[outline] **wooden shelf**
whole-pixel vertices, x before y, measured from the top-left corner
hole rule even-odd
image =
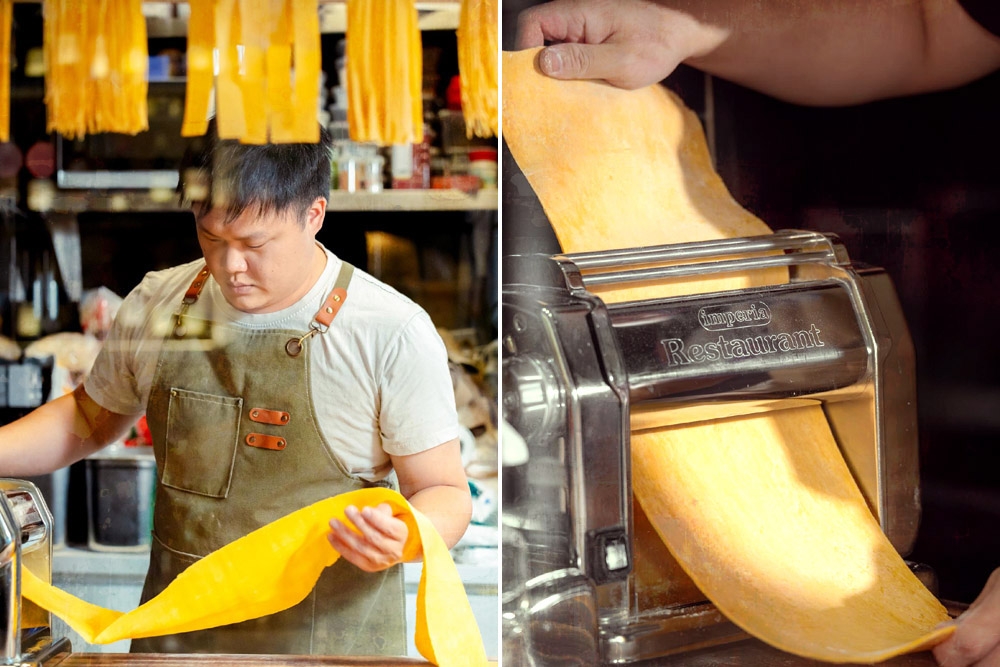
[[[458,0],[445,0],[429,1],[417,0],[416,5],[418,13],[418,26],[422,31],[433,30],[457,30],[460,4]],[[320,0],[319,7],[320,34],[346,33],[346,0]],[[149,38],[166,38],[187,37],[187,18],[183,16],[153,16],[147,16],[147,33]]]
[[[179,204],[177,195],[171,190],[165,189],[152,194],[148,191],[121,191],[73,190],[58,190],[53,197],[49,211],[61,213],[106,212],[133,212],[180,211],[185,209]]]
[[[454,190],[386,190],[381,193],[332,191],[328,205],[328,211],[427,211],[498,210],[498,191],[494,189],[485,189],[470,193]],[[111,192],[80,190],[61,190],[56,193],[50,210],[65,213],[98,212],[168,212],[185,210],[173,192],[125,191]]]
[[[456,190],[386,190],[380,193],[332,191],[327,210],[340,211],[394,211],[411,210],[416,211],[451,210],[496,210],[498,206],[498,193],[497,189],[480,190],[471,194]]]
[[[456,0],[449,1],[426,2],[418,0],[416,6],[418,13],[418,26],[421,31],[434,30],[457,30],[460,4]],[[321,0],[319,9],[320,29],[321,34],[346,33],[346,0]]]

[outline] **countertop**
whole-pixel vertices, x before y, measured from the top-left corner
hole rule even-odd
[[[672,655],[627,663],[632,667],[828,667],[831,663],[801,657],[778,650],[757,639],[745,636],[745,638],[699,649],[678,652]],[[875,664],[865,663],[865,667],[937,667],[937,663],[930,651],[908,654]],[[558,664],[564,667],[590,667],[589,660],[569,655],[559,655],[552,664]],[[522,657],[504,653],[504,667],[530,667],[531,663]],[[845,663],[842,667],[861,667],[860,663]]]
[[[401,657],[349,657],[325,656],[192,654],[65,653],[53,657],[44,664],[50,667],[115,667],[127,665],[141,667],[190,667],[194,666],[229,667],[238,665],[242,667],[270,667],[280,665],[291,667],[372,667],[377,665],[388,667],[432,664],[422,659]],[[633,664],[637,667],[667,666],[678,667],[822,667],[830,664],[784,653],[752,638],[743,641]],[[937,663],[930,652],[921,652],[898,657],[878,664],[874,667],[936,667]],[[491,661],[489,665],[497,665],[497,661]],[[574,664],[570,661],[563,664]]]
[[[421,659],[398,657],[348,657],[326,656],[268,655],[185,654],[115,654],[69,653],[57,655],[45,663],[46,667],[112,667],[127,665],[131,667],[189,667],[203,665],[214,667],[275,667],[279,666],[296,667],[400,667],[433,664]],[[494,660],[488,665],[498,665]]]
[[[57,656],[46,663],[46,667],[111,667],[127,665],[131,667],[189,667],[203,665],[214,667],[274,667],[278,666],[299,667],[388,667],[420,665],[431,665],[426,660],[401,657],[346,657],[324,656],[270,655],[181,654],[120,654],[98,653],[70,653]]]
[[[830,663],[804,658],[783,652],[771,647],[756,639],[747,639],[740,641],[663,658],[649,660],[633,664],[644,667],[662,666],[679,667],[829,667]],[[937,663],[929,651],[904,655],[866,667],[937,667]]]

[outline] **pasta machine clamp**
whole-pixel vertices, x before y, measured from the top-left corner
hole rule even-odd
[[[53,520],[39,489],[30,482],[12,479],[0,479],[0,599],[0,619],[3,624],[0,645],[0,664],[27,667],[41,666],[71,651],[70,641],[65,638],[53,639],[50,613],[26,599],[22,599],[21,590],[23,568],[27,567],[37,576],[47,582],[51,580]]]

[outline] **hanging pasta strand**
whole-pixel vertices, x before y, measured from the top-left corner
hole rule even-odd
[[[346,75],[348,128],[352,140],[385,145],[422,142],[423,137],[422,106],[422,48],[415,3],[411,0],[347,0],[347,19]]]
[[[293,96],[290,100],[295,131],[292,141],[304,143],[314,143],[319,141],[319,128],[317,118],[321,65],[320,33],[317,0],[292,0],[293,14],[292,24],[294,37],[293,54],[294,75]]]
[[[4,142],[9,141],[10,135],[10,59],[13,0],[0,0],[0,141]]]
[[[190,0],[190,14],[188,22],[187,73],[185,96],[185,110],[181,133],[183,137],[200,136],[207,131],[214,80],[215,10],[213,0]]]
[[[362,96],[359,92],[371,83],[371,67],[367,50],[372,40],[369,34],[377,9],[376,3],[368,0],[347,0],[347,41],[345,53],[345,86],[347,97],[349,136],[356,141],[362,141],[373,134],[374,128],[370,126],[369,119],[373,115],[372,110],[376,102],[374,95]]]
[[[497,0],[462,0],[457,33],[458,59],[462,108],[466,126],[467,137],[479,136],[484,138],[496,135],[498,130],[498,79]]]
[[[124,100],[113,96],[114,99],[125,103],[118,107],[124,110],[126,133],[132,134],[148,129],[148,44],[146,28],[146,20],[142,12],[142,0],[118,0],[112,3],[114,10],[110,19],[121,30],[127,30],[127,34],[121,37],[130,37],[130,40],[122,39],[117,40],[118,44],[128,44],[127,52],[123,53],[122,77],[125,93]]]
[[[107,30],[114,28],[108,25],[108,0],[98,0],[84,16],[87,23],[85,34],[86,41],[82,41],[84,60],[80,65],[82,70],[87,67],[83,79],[85,87],[85,100],[88,107],[84,120],[85,132],[94,133],[96,128],[105,124],[114,124],[116,120],[113,115],[115,111],[113,101],[106,98],[112,86],[111,79],[112,62],[118,62],[119,54],[115,52],[115,37],[107,35]]]
[[[148,129],[147,84],[148,51],[145,20],[141,10],[141,0],[101,0],[83,3],[70,0],[44,0],[43,48],[46,64],[46,84],[47,130],[75,139],[89,133],[114,132],[134,135]]]
[[[292,99],[292,82],[289,74],[292,68],[292,50],[293,40],[290,26],[292,10],[291,0],[271,0],[270,8],[272,20],[271,30],[266,57],[266,96],[268,119],[271,141],[275,143],[293,142],[295,135],[294,111],[288,101]]]
[[[253,144],[298,142],[315,144],[319,139],[317,116],[321,63],[318,0],[193,0],[189,30],[189,71],[183,136],[205,134],[213,84],[215,89],[217,130],[220,137]],[[218,51],[218,73],[213,72],[213,49]]]
[[[84,31],[82,6],[62,0],[49,0],[43,4],[43,51],[45,63],[45,92],[44,99],[47,111],[47,128],[49,132],[57,131],[72,139],[85,134],[84,118],[86,113],[84,105],[86,99],[85,86],[87,78],[82,73],[83,59],[81,40]]]
[[[239,0],[240,14],[243,19],[240,24],[240,43],[242,47],[242,60],[239,72],[239,83],[243,99],[243,109],[245,118],[246,132],[241,138],[242,143],[263,144],[268,141],[267,122],[267,108],[265,62],[270,21],[268,0]]]
[[[237,0],[217,0],[215,13],[216,45],[218,53],[218,73],[216,79],[217,111],[216,112],[218,136],[223,139],[240,139],[246,136],[247,131],[242,91],[239,81],[239,48],[241,17]]]

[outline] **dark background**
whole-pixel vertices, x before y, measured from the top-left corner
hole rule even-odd
[[[916,348],[923,519],[912,559],[932,566],[939,574],[942,597],[971,602],[1000,558],[1000,348],[995,344],[1000,303],[1000,113],[1000,73],[960,89],[845,108],[807,108],[782,103],[725,82],[715,81],[718,170],[736,199],[774,228],[800,228],[839,233],[854,260],[884,267],[894,279]]]
[[[929,565],[937,572],[942,598],[970,602],[978,594],[992,570],[1000,564],[1000,278],[1000,72],[958,89],[843,108],[810,108],[784,103],[716,78],[707,83],[703,74],[683,67],[665,82],[705,119],[705,88],[712,86],[717,169],[737,201],[763,219],[772,229],[797,228],[838,233],[854,261],[885,267],[896,285],[916,348],[923,518],[912,560]],[[549,227],[523,198],[510,196],[519,183],[507,164],[504,175],[503,253],[559,249]],[[504,49],[512,49],[516,13],[532,1],[503,2]]]

